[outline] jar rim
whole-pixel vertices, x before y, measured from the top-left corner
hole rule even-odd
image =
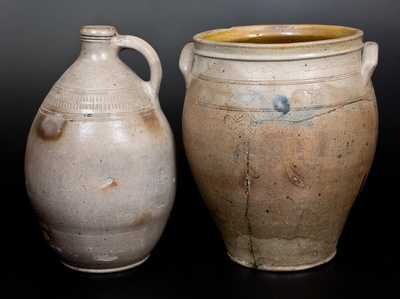
[[[193,39],[195,43],[195,53],[205,56],[232,59],[257,60],[261,59],[263,60],[307,58],[329,56],[358,50],[362,48],[362,41],[363,33],[360,29],[349,27],[333,25],[311,24],[288,24],[286,25],[260,25],[238,26],[228,28],[216,29],[202,32],[194,35]]]
[[[197,42],[213,43],[236,46],[255,47],[290,47],[313,43],[329,43],[352,39],[360,38],[364,33],[359,29],[350,27],[334,25],[312,24],[286,24],[282,25],[259,25],[237,26],[226,28],[215,29],[206,31],[197,34],[192,38]],[[297,39],[302,41],[290,41]],[[282,42],[279,41],[279,37],[281,38]],[[268,42],[261,42],[265,40]]]

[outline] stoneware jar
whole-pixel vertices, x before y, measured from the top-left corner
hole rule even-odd
[[[376,145],[378,124],[377,106],[371,78],[378,59],[378,45],[372,42],[363,43],[361,30],[346,27],[317,25],[272,25],[236,27],[209,31],[194,35],[194,42],[185,45],[180,58],[180,68],[185,77],[187,88],[183,117],[183,129],[185,148],[192,171],[201,193],[221,232],[230,258],[241,265],[264,270],[279,271],[295,271],[313,267],[327,262],[335,256],[337,243],[350,209],[365,181],[372,163]]]
[[[150,45],[138,37],[117,34],[116,29],[110,26],[83,26],[81,30],[81,51],[79,57],[54,85],[41,105],[31,128],[26,149],[25,168],[27,190],[38,216],[43,233],[49,243],[57,252],[65,265],[76,270],[88,272],[112,272],[134,267],[144,262],[159,239],[168,218],[175,197],[175,161],[173,135],[158,102],[158,94],[162,73],[160,62],[156,53]],[[143,81],[125,64],[118,58],[118,53],[124,48],[136,50],[143,54],[149,63],[151,74],[149,81]]]

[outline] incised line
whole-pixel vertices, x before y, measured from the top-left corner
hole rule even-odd
[[[257,119],[259,120],[253,118],[253,122],[257,124],[261,124],[267,122],[273,121],[277,121],[293,123],[300,123],[314,119],[336,111],[350,105],[363,101],[369,101],[371,100],[363,99],[358,99],[358,100],[337,105],[333,108],[328,110],[321,113],[315,114],[311,116],[296,120],[290,119],[284,119],[288,117],[285,115],[281,115],[278,117],[274,119]]]
[[[334,81],[346,79],[357,75],[359,72],[350,72],[352,73],[341,74],[329,76],[312,78],[304,79],[282,80],[245,80],[229,79],[219,78],[203,74],[200,74],[195,77],[205,81],[211,81],[215,83],[233,84],[246,85],[290,85],[307,84],[318,83],[328,81]]]
[[[208,103],[205,103],[200,100],[197,101],[197,105],[211,109],[228,111],[251,112],[276,112],[275,108],[247,108],[224,105],[220,105]],[[335,108],[355,103],[362,101],[373,101],[370,99],[366,99],[363,97],[356,97],[358,98],[351,99],[338,104],[324,105],[314,105],[306,107],[291,107],[290,111],[308,112],[308,111],[325,109],[330,108]]]
[[[350,105],[363,101],[369,101],[365,99],[358,99],[357,101],[349,102],[341,104],[336,107],[329,110],[312,116],[299,120],[287,120],[287,121],[295,123],[298,123],[306,121],[320,117],[325,115],[336,111]]]

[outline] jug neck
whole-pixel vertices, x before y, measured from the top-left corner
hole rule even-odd
[[[83,26],[80,31],[81,37],[81,46],[80,57],[97,61],[105,60],[116,57],[118,54],[118,49],[113,45],[111,41],[113,37],[117,35],[116,29],[111,26],[94,26]]]

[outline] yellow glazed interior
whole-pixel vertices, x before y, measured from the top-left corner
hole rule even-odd
[[[354,28],[328,25],[266,25],[264,26],[250,26],[236,27],[205,32],[197,37],[201,40],[214,42],[231,43],[265,44],[278,44],[299,43],[329,40],[346,38],[359,35],[360,31]]]

